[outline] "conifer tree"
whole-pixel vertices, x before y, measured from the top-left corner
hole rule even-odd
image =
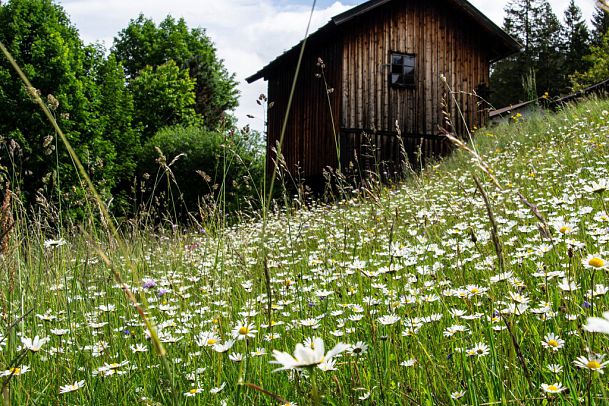
[[[531,50],[532,32],[531,27],[534,22],[535,11],[533,7],[533,0],[517,0],[509,2],[505,9],[504,30],[522,44],[522,49],[520,54],[502,60],[495,65],[491,77],[491,102],[496,107],[500,107],[523,100],[524,96],[524,92],[522,84],[522,79],[527,73],[527,71],[532,64],[532,54]]]
[[[598,46],[601,44],[603,36],[609,29],[609,13],[605,12],[601,7],[597,5],[594,12],[592,20],[592,29],[591,36],[592,44]]]
[[[567,84],[566,78],[564,74],[564,55],[562,51],[562,37],[561,39],[562,27],[560,21],[553,11],[548,1],[538,1],[538,15],[532,28],[533,36],[533,67],[535,70],[538,96],[545,95],[556,96],[563,92]]]
[[[576,5],[574,0],[572,0],[565,12],[564,18],[563,41],[565,58],[564,69],[564,74],[567,79],[576,72],[585,72],[589,67],[589,63],[585,58],[590,45],[590,34],[587,26],[582,16],[581,9]]]
[[[493,68],[491,79],[492,101],[496,108],[528,99],[523,84],[524,78],[533,76],[537,85],[536,91],[540,96],[547,92],[551,96],[561,92],[566,85],[565,75],[562,71],[564,57],[561,51],[561,25],[547,0],[511,0],[505,10],[504,30],[521,43],[523,51],[517,55],[498,62]]]

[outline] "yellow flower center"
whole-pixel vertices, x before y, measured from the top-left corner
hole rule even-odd
[[[602,259],[597,257],[593,257],[588,261],[588,265],[597,268],[603,267],[605,265],[605,261]]]
[[[192,389],[190,390],[189,391],[190,394],[195,394],[197,393],[197,389]]]
[[[219,320],[220,319],[216,318],[212,320],[212,323],[217,324],[219,323]]]
[[[591,360],[585,365],[590,369],[600,369],[601,366],[599,362],[595,360]]]
[[[12,367],[14,368],[10,368],[9,370],[12,375],[19,375],[21,371],[22,370],[18,367]]]
[[[559,230],[559,231],[561,234],[565,234],[571,232],[571,229],[567,226],[562,226]]]
[[[558,387],[552,384],[547,387],[547,390],[553,392],[558,391],[559,389]]]
[[[208,339],[207,342],[208,345],[215,345],[217,342],[217,340],[212,338],[213,339]]]
[[[239,334],[241,335],[245,335],[249,333],[249,328],[246,326],[239,328]]]
[[[554,347],[558,347],[559,345],[558,341],[554,339],[552,339],[547,342],[548,347],[549,346]]]
[[[475,294],[479,292],[479,289],[477,288],[473,288],[469,291],[474,294]]]

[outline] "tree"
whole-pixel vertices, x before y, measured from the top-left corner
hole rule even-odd
[[[123,69],[112,53],[106,58],[102,57],[106,51],[98,50],[103,53],[97,55],[98,64],[92,73],[98,92],[97,100],[99,104],[99,111],[104,112],[100,116],[100,126],[105,140],[110,141],[117,155],[113,165],[111,175],[115,181],[112,190],[116,208],[122,212],[128,210],[128,192],[131,186],[136,170],[138,157],[141,150],[141,144],[140,137],[134,126],[133,119],[134,113],[134,103],[132,94],[127,87]]]
[[[603,37],[600,44],[591,46],[590,50],[590,54],[585,57],[585,60],[590,64],[590,68],[585,72],[581,73],[577,73],[572,76],[573,86],[577,90],[605,80],[609,79],[609,31],[607,31]]]
[[[504,30],[510,34],[522,44],[523,48],[521,53],[497,63],[493,68],[491,79],[491,88],[493,92],[492,101],[494,105],[501,106],[528,99],[523,83],[529,78],[528,82],[537,84],[535,91],[538,95],[546,93],[556,94],[564,87],[565,79],[560,69],[563,63],[560,47],[561,41],[561,25],[547,0],[514,0],[509,2],[505,9]]]
[[[13,55],[42,97],[46,100],[67,136],[84,159],[96,179],[104,178],[104,173],[97,170],[97,159],[111,158],[111,147],[100,138],[93,106],[87,93],[94,90],[86,74],[87,64],[91,63],[91,55],[87,55],[76,31],[61,8],[48,0],[12,0],[0,7],[0,39]],[[56,144],[56,137],[48,122],[4,57],[0,63],[0,133],[4,138],[16,141],[20,147],[21,154],[2,157],[11,160],[15,174],[14,187],[19,187],[31,203],[39,189],[58,191],[61,184],[63,193],[78,183],[64,148]]]
[[[518,55],[503,59],[496,64],[493,68],[491,77],[492,103],[497,107],[499,107],[520,101],[525,100],[525,94],[522,84],[523,79],[529,73],[533,63],[533,33],[532,28],[537,11],[534,6],[531,0],[521,1],[509,2],[505,7],[504,30],[517,40],[522,46],[522,50]]]
[[[82,161],[100,193],[106,198],[130,182],[135,173],[136,157],[140,142],[132,128],[133,101],[125,85],[124,72],[114,57],[105,58],[105,51],[100,46],[84,45],[62,8],[49,0],[12,0],[0,7],[0,39],[7,47],[41,96],[46,101],[57,121]],[[4,149],[2,161],[8,160],[13,168],[13,188],[19,188],[26,204],[34,202],[41,191],[49,201],[60,198],[72,208],[74,214],[81,210],[77,205],[86,203],[83,190],[72,161],[47,120],[5,58],[0,58],[0,134],[4,139],[15,141],[20,148]]]
[[[141,128],[144,141],[156,133],[160,128],[177,124],[192,124],[197,121],[197,115],[194,108],[195,104],[195,82],[189,75],[188,70],[180,69],[172,59],[166,63],[153,68],[149,65],[142,69],[131,83],[131,88],[134,98],[135,109],[134,116],[135,121]]]
[[[542,95],[547,94],[551,96],[556,96],[565,92],[568,83],[564,70],[564,54],[562,51],[562,39],[561,37],[562,27],[559,20],[552,10],[548,0],[539,1],[539,18],[534,26],[534,35],[533,50],[534,60],[533,64],[535,71],[537,87],[537,95]]]
[[[128,26],[120,32],[114,41],[113,52],[122,64],[131,83],[148,66],[157,67],[173,60],[180,69],[187,69],[195,84],[195,111],[201,116],[207,128],[213,129],[221,122],[222,114],[236,108],[238,95],[234,75],[229,74],[216,54],[216,50],[212,42],[203,29],[197,28],[189,30],[183,18],[176,21],[172,16],[166,17],[158,26],[150,19],[140,15],[137,19],[131,20]]]
[[[582,17],[581,9],[576,5],[574,0],[572,0],[565,12],[564,21],[563,38],[565,58],[564,71],[565,77],[569,77],[577,72],[585,72],[589,67],[589,63],[585,60],[585,56],[588,52],[589,48],[590,34],[586,24]]]
[[[605,11],[599,6],[597,5],[594,12],[592,20],[592,31],[591,36],[593,45],[597,46],[601,44],[603,36],[609,29],[609,13]]]
[[[581,89],[599,82],[609,79],[609,0],[599,1],[593,20],[593,39],[589,54],[583,58],[589,67],[587,71],[574,73],[571,78],[574,89]],[[596,37],[600,34],[600,39]]]

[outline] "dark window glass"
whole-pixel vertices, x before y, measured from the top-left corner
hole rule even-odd
[[[415,56],[411,54],[391,54],[391,64],[390,85],[396,87],[407,87],[415,85]]]

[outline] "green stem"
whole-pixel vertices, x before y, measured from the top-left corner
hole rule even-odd
[[[316,380],[316,368],[314,367],[312,368],[311,369],[311,384],[312,386],[311,391],[311,395],[312,405],[316,406],[321,405],[321,397],[318,388]]]

